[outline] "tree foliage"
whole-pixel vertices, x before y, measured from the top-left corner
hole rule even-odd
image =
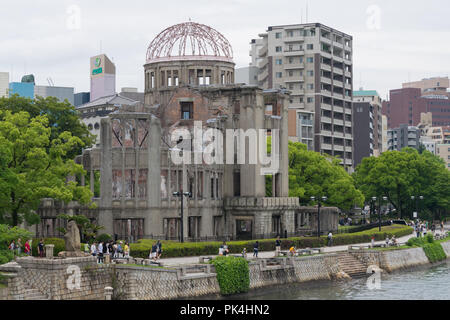
[[[348,210],[355,206],[361,206],[364,201],[364,197],[362,193],[356,189],[353,179],[340,164],[340,160],[336,158],[326,157],[314,151],[308,151],[306,145],[296,142],[289,142],[289,197],[299,197],[301,202],[308,203],[311,196],[319,197],[326,196],[328,199],[326,204],[338,207],[343,210]]]
[[[73,201],[78,201],[82,204],[87,204],[91,202],[92,193],[89,189],[78,185],[76,181],[67,181],[67,177],[86,174],[81,165],[77,165],[74,161],[68,158],[69,153],[84,145],[83,141],[79,138],[66,131],[61,132],[57,137],[52,139],[52,130],[46,115],[39,115],[33,118],[27,112],[21,111],[16,113],[1,110],[0,115],[0,222],[16,226],[25,220],[30,224],[35,224],[40,220],[35,211],[39,206],[41,198],[52,198],[66,202]]]
[[[91,147],[95,141],[95,136],[90,133],[86,125],[80,119],[74,106],[67,102],[59,102],[57,98],[53,97],[41,98],[32,99],[14,95],[9,98],[0,98],[0,110],[8,110],[12,113],[18,113],[22,111],[26,112],[33,118],[45,114],[48,120],[48,125],[50,129],[50,141],[58,139],[62,133],[66,131],[71,133],[73,137],[78,137],[83,143],[79,145],[72,145],[73,149],[68,150],[64,156],[67,159],[72,159],[81,153],[83,147],[86,148]]]
[[[412,213],[417,207],[436,212],[440,210],[447,210],[450,206],[450,172],[446,169],[443,161],[438,157],[425,150],[420,153],[416,150],[411,148],[405,148],[401,151],[389,151],[385,152],[378,157],[365,158],[357,168],[353,176],[356,182],[357,187],[362,191],[367,199],[374,196],[381,197],[385,196],[399,214],[400,219],[406,216],[412,217]],[[420,204],[412,201],[410,196],[423,196],[425,200],[421,200]]]
[[[57,217],[69,221],[75,221],[78,227],[80,234],[80,238],[82,242],[87,241],[88,242],[95,237],[98,231],[105,228],[103,226],[99,226],[92,222],[85,216],[80,214],[78,215],[73,215],[61,214]],[[57,230],[65,235],[66,229],[61,227]]]

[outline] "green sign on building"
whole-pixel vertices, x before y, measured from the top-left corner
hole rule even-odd
[[[93,75],[99,74],[102,73],[102,68],[100,67],[101,68],[93,69],[92,74]]]

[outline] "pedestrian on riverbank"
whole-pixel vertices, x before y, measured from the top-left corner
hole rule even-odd
[[[247,258],[247,253],[246,248],[243,248],[242,254],[243,258]]]
[[[373,248],[375,244],[375,238],[373,235],[371,238],[371,247]]]
[[[40,241],[37,247],[38,249],[38,251],[39,257],[43,258],[44,256],[44,243],[43,239],[40,239]]]
[[[103,242],[99,242],[97,250],[98,263],[103,263]]]
[[[12,240],[12,241],[9,246],[9,250],[11,250],[14,254],[15,252],[15,247],[16,249],[15,240]]]
[[[21,240],[19,237],[16,244],[17,250],[17,254],[19,255],[21,254],[22,246]]]
[[[332,237],[333,237],[331,230],[328,235],[328,246],[331,247],[333,243]]]
[[[97,255],[97,249],[96,242],[93,242],[91,246],[91,255],[94,257],[98,256]]]
[[[275,257],[281,256],[280,255],[281,251],[281,243],[280,236],[278,236],[275,242]]]
[[[258,257],[259,243],[257,240],[254,245],[254,250],[253,257],[259,258]]]
[[[25,254],[29,255],[31,254],[31,250],[30,245],[28,240],[27,240],[24,246],[24,250]]]
[[[227,255],[229,252],[228,246],[224,240],[223,245],[223,255],[226,256],[227,256]]]
[[[157,251],[158,248],[156,242],[154,242],[151,249],[150,258],[155,261],[156,261]]]
[[[125,258],[128,258],[129,256],[129,245],[127,241],[124,246],[124,250]],[[156,257],[159,258],[160,254]],[[159,244],[159,239],[158,242]]]

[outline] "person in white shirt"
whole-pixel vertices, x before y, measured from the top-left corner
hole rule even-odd
[[[91,245],[91,252],[92,256],[93,256],[95,257],[97,253],[96,245],[95,242]]]
[[[97,251],[98,259],[98,263],[102,263],[103,261],[103,244],[101,241],[98,245]]]

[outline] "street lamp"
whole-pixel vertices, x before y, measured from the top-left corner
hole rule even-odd
[[[421,200],[421,201],[425,198],[422,196],[411,196],[411,199],[414,203],[414,198],[416,201],[416,210],[417,218],[419,218],[418,205],[418,201]]]
[[[380,204],[378,207],[378,213],[379,227],[379,231],[381,231],[381,219],[380,208]],[[372,198],[372,207],[375,211],[376,209],[376,203],[377,197],[375,196],[373,197]]]
[[[318,214],[317,218],[318,224],[318,236],[320,239],[320,208],[322,204],[322,203],[327,201],[327,197],[325,196],[321,197],[317,197],[318,207]],[[312,196],[310,197],[312,201],[316,201],[316,197]],[[321,201],[322,199],[322,202]]]
[[[191,193],[189,192],[173,192],[173,196],[180,197],[181,197],[181,209],[180,234],[180,242],[184,242],[183,226],[184,214],[184,206],[183,204],[184,196],[191,196]]]

